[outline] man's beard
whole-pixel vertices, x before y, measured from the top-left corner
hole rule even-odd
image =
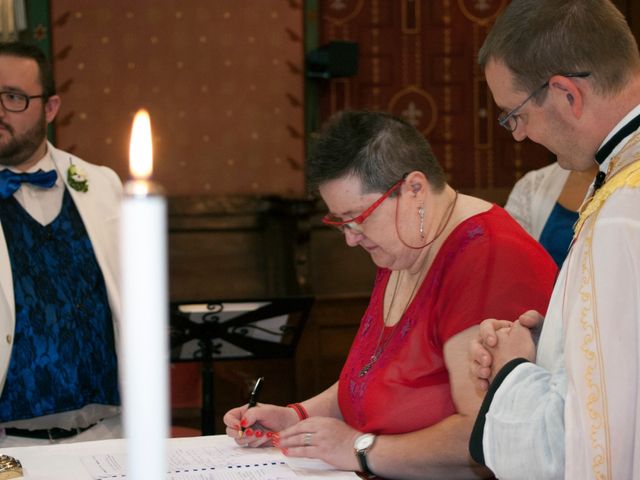
[[[37,150],[46,136],[46,121],[43,111],[42,114],[34,126],[22,135],[18,137],[13,136],[13,128],[0,120],[0,123],[6,130],[5,134],[12,135],[6,144],[0,144],[0,164],[2,165],[15,167],[19,166],[29,159]]]

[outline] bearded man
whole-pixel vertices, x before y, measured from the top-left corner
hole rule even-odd
[[[121,437],[116,339],[119,312],[117,232],[122,185],[117,175],[111,169],[90,164],[53,146],[46,138],[47,125],[55,119],[62,100],[56,95],[51,65],[41,50],[29,44],[15,42],[0,44],[0,446],[5,447]]]

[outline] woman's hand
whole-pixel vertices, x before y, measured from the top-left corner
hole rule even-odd
[[[229,410],[223,418],[226,428],[226,434],[236,440],[239,445],[245,445],[250,447],[271,446],[274,435],[299,421],[297,414],[292,408],[278,406],[267,404],[259,404],[254,407],[250,408],[246,405]],[[245,429],[243,433],[242,428]]]
[[[354,451],[353,443],[360,432],[350,427],[340,420],[328,417],[312,417],[299,422],[285,430],[280,432],[278,445],[288,457],[306,457],[320,459],[338,469],[356,471],[359,467]]]

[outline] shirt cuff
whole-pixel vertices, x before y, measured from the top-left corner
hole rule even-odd
[[[480,465],[486,466],[483,448],[483,438],[486,415],[488,412],[495,394],[509,373],[519,365],[529,361],[523,358],[516,358],[505,364],[499,371],[490,385],[477,416],[471,435],[469,443],[469,451],[473,459]]]

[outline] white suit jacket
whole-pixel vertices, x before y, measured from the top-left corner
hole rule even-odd
[[[120,315],[120,297],[118,288],[119,276],[119,257],[118,252],[119,234],[120,205],[122,194],[122,184],[116,173],[109,168],[90,164],[77,157],[56,148],[49,143],[48,147],[58,172],[71,196],[83,221],[94,250],[95,256],[103,274],[112,314],[117,349],[119,335],[118,326]],[[15,325],[15,304],[11,265],[3,231],[0,227],[0,391],[4,386],[13,344]],[[67,179],[67,171],[71,159],[78,170],[86,175],[89,187],[87,192],[79,192],[68,186]]]

